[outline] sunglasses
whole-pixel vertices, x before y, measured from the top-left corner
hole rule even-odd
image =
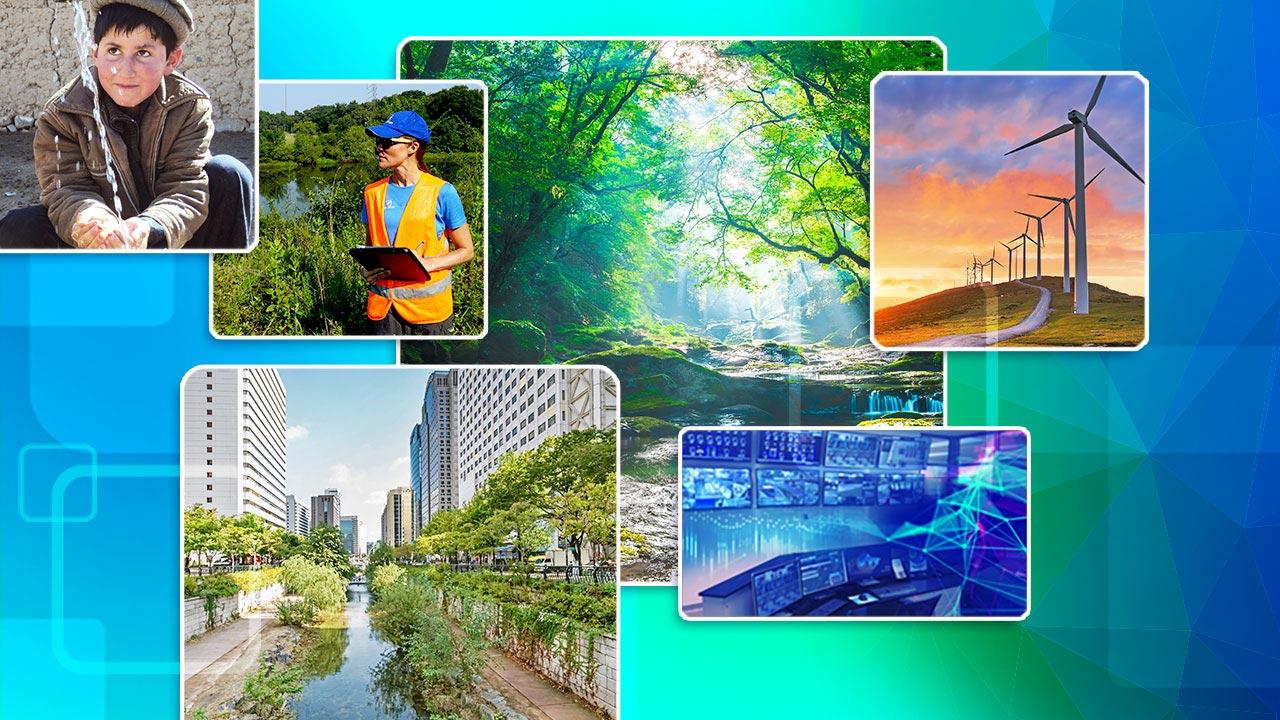
[[[410,144],[415,141],[407,141],[384,138],[375,138],[374,143],[376,148],[383,151],[388,150],[391,146],[399,144]]]

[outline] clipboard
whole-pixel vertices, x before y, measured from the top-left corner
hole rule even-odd
[[[410,248],[389,246],[357,246],[349,249],[349,254],[367,270],[386,269],[390,271],[389,280],[415,282],[424,282],[430,278],[430,273],[425,267],[420,256]]]

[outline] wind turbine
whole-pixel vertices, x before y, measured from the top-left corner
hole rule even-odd
[[[1068,122],[1006,153],[1008,155],[1074,130],[1075,197],[1076,203],[1074,223],[1076,242],[1076,268],[1075,311],[1078,315],[1089,313],[1085,199],[1084,138],[1086,134],[1093,143],[1109,155],[1141,182],[1145,184],[1143,179],[1107,142],[1088,122],[1088,117],[1095,106],[1106,78],[1103,74],[1099,79],[1091,98],[1083,114],[1073,108],[1067,115]]]
[[[1071,203],[1076,196],[1062,197],[1030,193],[1029,196],[1053,201],[1061,205],[1064,209],[1063,240],[1063,292],[1068,293],[1072,292],[1071,276],[1069,265],[1069,226],[1074,229],[1071,210]],[[1100,170],[1085,184],[1085,188],[1092,184],[1105,169]]]
[[[1035,241],[1028,235],[1029,225],[1029,219],[1024,228],[1023,233],[1013,239],[1016,242],[1021,241],[1020,246],[1022,250],[1022,270],[1021,279],[1025,279],[1027,274],[1026,267],[1027,267],[1026,248],[1027,241]]]
[[[1007,263],[1005,266],[1007,270],[1007,282],[1011,282],[1012,278],[1012,268],[1013,252],[1015,248],[1012,244],[1007,244],[1001,241],[996,241],[1007,250]]]
[[[975,284],[980,284],[982,281],[982,275],[978,274],[980,266],[976,258],[976,255],[971,255],[971,264],[970,266],[977,280]]]
[[[992,282],[994,285],[994,269],[995,265],[1001,265],[995,257],[995,252],[993,247],[991,258],[987,261],[982,264],[984,268],[988,265],[991,265],[991,274]]]
[[[1037,261],[1037,271],[1036,278],[1041,280],[1041,250],[1044,239],[1042,221],[1059,206],[1055,204],[1046,212],[1039,216],[1018,211],[1014,212],[1027,218],[1028,225],[1031,220],[1035,220],[1037,224],[1037,236],[1033,241],[1037,247],[1036,257]]]

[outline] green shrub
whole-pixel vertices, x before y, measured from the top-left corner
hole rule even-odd
[[[266,569],[233,572],[227,574],[237,585],[242,592],[253,592],[271,585],[280,582],[283,572],[282,568],[264,568]]]
[[[244,694],[241,702],[243,710],[269,720],[284,720],[290,716],[286,703],[289,696],[300,692],[303,686],[301,669],[294,667],[279,669],[267,662],[265,655],[259,659],[259,668],[245,678],[244,685]]]
[[[384,590],[403,578],[405,574],[405,570],[398,565],[392,564],[384,564],[374,568],[369,586],[370,592],[376,597]]]
[[[240,589],[236,582],[225,574],[217,574],[209,576],[195,577],[188,576],[184,581],[184,591],[188,597],[197,597],[212,599],[234,596]]]
[[[302,596],[318,610],[337,609],[342,607],[346,600],[346,583],[336,570],[328,567],[322,567],[301,556],[296,556],[285,561],[282,567],[281,578],[288,592]]]
[[[280,600],[276,605],[278,619],[285,625],[302,626],[312,624],[316,620],[317,610],[314,604],[304,598],[296,600]]]

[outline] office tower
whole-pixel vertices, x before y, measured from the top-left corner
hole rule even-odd
[[[286,419],[286,392],[278,372],[272,368],[218,369],[192,371],[184,386],[183,470],[184,506],[200,505],[228,517],[251,513],[259,516],[270,526],[285,528],[287,524],[285,487],[287,458],[284,435]]]
[[[386,503],[382,513],[382,538],[383,542],[394,547],[398,547],[413,542],[412,529],[413,522],[411,515],[413,503],[412,490],[408,487],[399,487],[388,491]]]
[[[414,426],[410,433],[409,444],[409,459],[410,487],[413,493],[412,524],[412,535],[416,537],[422,525],[423,477],[423,427],[421,423]]]
[[[359,542],[358,517],[353,515],[342,515],[340,518],[339,528],[342,535],[343,543],[349,555],[353,555],[358,554]]]
[[[455,373],[447,371],[432,372],[428,379],[422,412],[423,456],[423,483],[426,487],[425,496],[420,503],[419,527],[424,526],[433,515],[445,509],[458,507],[456,491],[457,481],[455,455],[453,388],[455,380]]]
[[[340,499],[336,490],[330,489],[323,494],[311,497],[310,526],[312,531],[322,525],[329,525],[338,528],[340,515]]]
[[[308,506],[298,502],[294,495],[290,494],[286,496],[286,530],[292,533],[303,536],[309,535],[310,527]]]
[[[468,368],[449,371],[452,388],[451,423],[459,508],[469,502],[505,453],[531,450],[550,437],[581,429],[607,429],[615,426],[618,418],[618,392],[616,380],[607,370],[588,368],[521,368],[501,369]]]

